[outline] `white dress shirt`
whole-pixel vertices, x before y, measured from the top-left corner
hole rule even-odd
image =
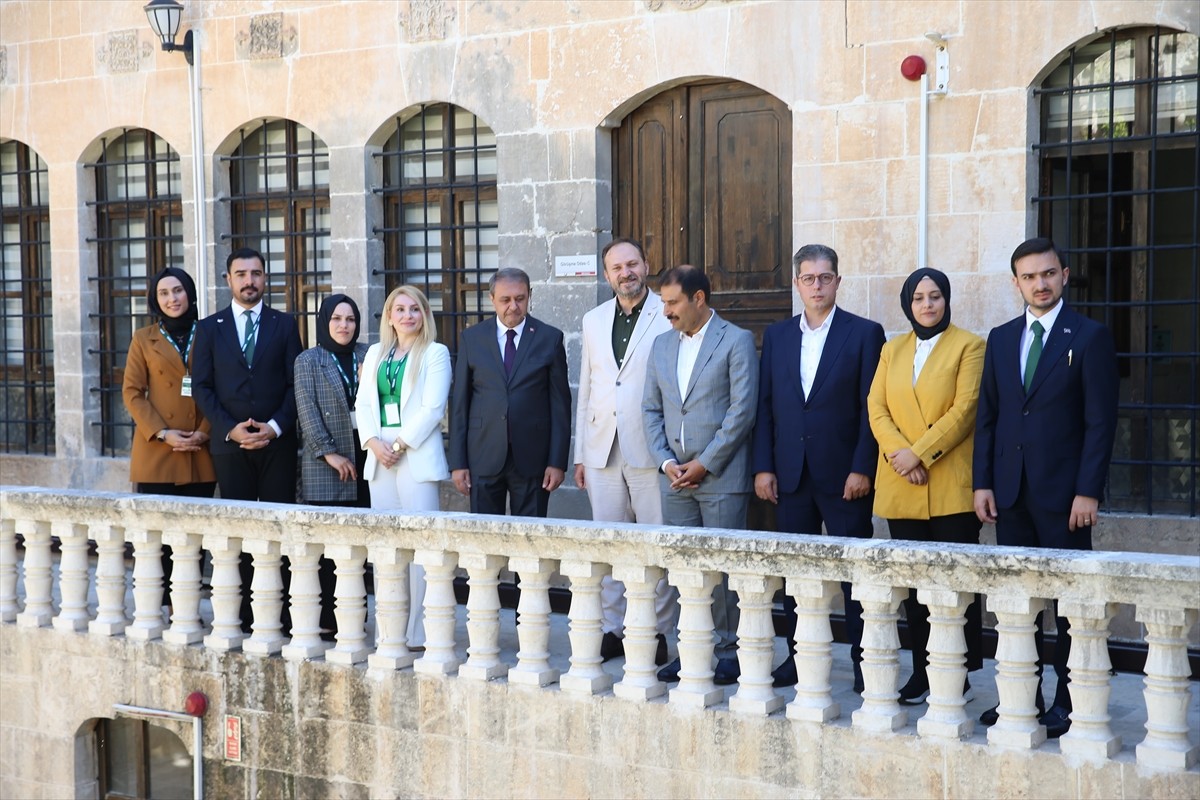
[[[506,345],[508,328],[501,322],[499,316],[496,317],[497,331],[497,339],[501,356],[503,356]],[[513,329],[516,333],[514,340],[514,348],[519,350],[520,342],[528,317],[526,317]]]
[[[921,371],[929,356],[943,334],[939,333],[928,339],[922,340],[918,339],[914,357],[912,382],[915,387]]]
[[[823,322],[815,329],[811,328],[804,313],[800,314],[800,327],[802,332],[800,362],[800,369],[802,389],[806,402],[809,397],[830,327],[837,310],[835,305]]]
[[[679,348],[677,360],[677,380],[681,401],[685,398],[692,373],[707,330],[713,318],[715,312],[711,311],[708,319],[696,334],[690,335],[683,332],[679,333]],[[681,450],[686,450],[686,425],[681,422],[679,442]],[[661,465],[664,469],[666,464],[676,460],[669,459]]]
[[[231,307],[233,314],[239,347],[244,343],[247,320],[245,312],[249,310],[255,327],[255,341],[256,347],[259,331],[259,326],[261,322],[261,316],[263,309],[263,302],[261,299],[256,305],[248,309],[235,303]],[[279,424],[272,418],[266,422],[274,431],[277,438],[282,436],[282,430]],[[227,435],[226,441],[230,441]]]
[[[1019,377],[1023,382],[1027,363],[1029,351],[1034,338],[1032,327],[1033,321],[1039,321],[1044,329],[1042,340],[1044,350],[1055,322],[1063,306],[1063,300],[1060,296],[1059,303],[1040,317],[1035,317],[1027,306],[1025,314],[1025,325],[1022,337],[1020,352]]]

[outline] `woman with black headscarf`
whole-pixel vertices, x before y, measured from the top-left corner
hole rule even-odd
[[[900,294],[902,309],[913,329],[885,343],[868,398],[870,424],[880,450],[873,513],[888,520],[891,539],[954,543],[977,543],[981,525],[973,510],[972,461],[975,419],[985,348],[984,340],[951,324],[949,279],[939,270],[922,267],[907,277]],[[927,644],[929,636],[928,611],[913,594],[904,602],[913,652],[913,675],[900,691],[899,703],[912,706],[924,702],[929,693]],[[978,597],[966,610],[967,670],[982,667],[981,617]]]

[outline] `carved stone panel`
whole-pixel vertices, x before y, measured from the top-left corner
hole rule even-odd
[[[105,46],[98,50],[97,59],[101,64],[106,64],[109,72],[118,74],[137,72],[142,58],[149,58],[154,50],[150,42],[140,42],[137,30],[110,31]]]
[[[283,13],[269,13],[250,17],[248,30],[239,33],[236,41],[238,57],[242,59],[258,60],[279,58],[294,53],[297,45],[297,34],[293,27],[284,27]]]
[[[443,40],[448,36],[448,23],[456,18],[456,11],[453,3],[446,0],[409,0],[407,9],[400,12],[400,21],[407,34],[407,40],[411,42]]]

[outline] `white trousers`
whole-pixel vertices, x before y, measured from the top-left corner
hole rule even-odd
[[[583,468],[594,521],[634,522],[659,525],[663,522],[661,495],[656,468],[633,468],[625,462],[620,451],[619,442],[615,437],[605,468]],[[606,575],[601,582],[602,630],[622,636],[626,609],[625,586]],[[671,632],[677,623],[679,611],[677,590],[668,583],[664,577],[657,584],[655,606],[658,632],[666,634]]]
[[[412,479],[407,454],[402,454],[397,464],[389,470],[377,465],[373,479],[369,483],[372,509],[411,511],[440,511],[439,482],[417,482]],[[414,563],[409,566],[409,589],[410,611],[406,635],[408,647],[423,646],[425,642],[423,603],[426,589],[424,568]],[[380,438],[389,447],[400,432],[399,427],[381,429]]]

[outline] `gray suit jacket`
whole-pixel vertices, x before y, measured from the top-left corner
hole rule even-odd
[[[680,396],[676,368],[679,350],[679,334],[674,330],[661,334],[654,342],[648,365],[643,406],[643,414],[649,445],[659,465],[669,459],[684,463],[697,457],[709,472],[697,491],[708,493],[744,493],[752,490],[752,474],[750,470],[750,437],[755,420],[758,378],[758,362],[752,333],[731,324],[714,313],[705,335],[684,395]]]
[[[356,457],[349,407],[340,373],[332,355],[321,347],[313,347],[300,354],[295,361],[294,380],[298,426],[302,435],[301,468],[304,502],[352,501],[357,498],[357,481],[339,481],[337,473],[324,459],[326,454],[337,453],[355,461]],[[368,347],[360,342],[355,348],[360,365]]]

